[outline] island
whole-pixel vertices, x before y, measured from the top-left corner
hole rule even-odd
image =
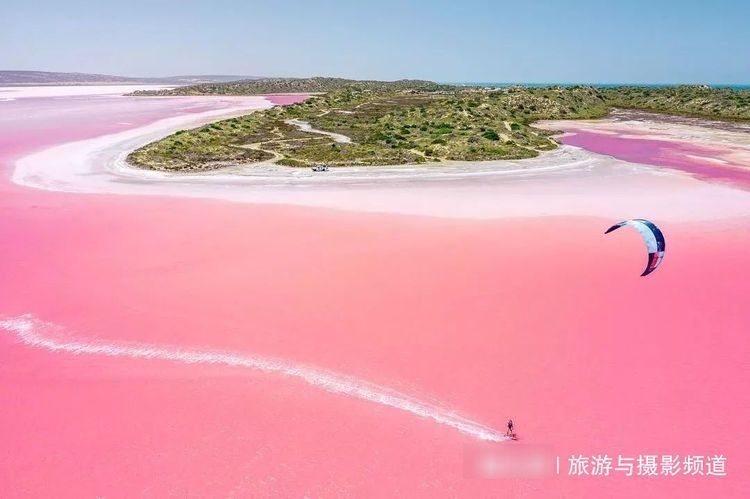
[[[750,120],[750,92],[699,86],[663,87],[620,87],[566,86],[538,87],[524,86],[484,87],[445,85],[423,80],[402,80],[393,82],[348,80],[337,78],[273,78],[188,86],[167,90],[135,92],[135,95],[258,95],[283,92],[314,94],[301,103],[259,111],[189,130],[183,130],[133,151],[128,157],[129,163],[140,168],[172,172],[192,172],[212,170],[228,166],[272,163],[294,167],[307,167],[322,163],[331,166],[366,166],[439,163],[449,161],[476,161],[529,158],[558,147],[553,131],[534,127],[533,122],[540,120],[603,118],[614,108],[632,109],[733,120]]]

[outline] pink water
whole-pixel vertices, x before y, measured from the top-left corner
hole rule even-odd
[[[667,223],[662,226],[670,246],[664,266],[647,279],[638,277],[645,258],[638,235],[626,232],[601,236],[610,221],[587,216],[478,221],[368,214],[187,199],[50,193],[12,186],[7,179],[12,159],[43,146],[109,132],[111,123],[130,121],[135,126],[182,111],[178,99],[158,109],[142,98],[121,106],[83,99],[68,113],[65,101],[39,102],[39,120],[20,112],[2,124],[2,133],[16,138],[0,150],[3,178],[0,188],[0,317],[16,317],[26,312],[67,329],[61,336],[82,340],[186,346],[271,356],[365,379],[456,410],[469,418],[499,428],[511,416],[517,420],[523,443],[549,444],[557,454],[724,454],[728,460],[728,477],[556,477],[543,480],[484,480],[464,478],[463,450],[473,439],[446,426],[372,402],[334,394],[282,376],[237,368],[69,354],[27,347],[11,334],[0,334],[0,490],[3,496],[79,497],[83,496],[400,497],[743,497],[749,485],[746,422],[750,414],[747,383],[750,312],[743,300],[750,293],[747,219],[710,224]]]
[[[281,94],[277,95],[270,95],[266,96],[267,100],[276,105],[287,105],[296,103],[304,101],[308,96],[300,94]]]
[[[716,181],[750,188],[750,159],[739,161],[730,156],[734,152],[731,148],[718,146],[714,147],[684,141],[647,138],[634,136],[633,132],[624,128],[613,134],[596,132],[571,128],[570,132],[560,137],[561,143],[577,146],[599,153],[608,155],[631,162],[669,167],[690,173],[702,179]]]
[[[117,132],[147,124],[168,116],[177,116],[215,109],[227,108],[237,104],[237,98],[217,98],[213,100],[190,98],[175,100],[171,98],[143,98],[103,95],[99,96],[25,98],[0,103],[2,110],[0,114],[0,150],[3,161],[8,162],[20,154],[46,146]]]

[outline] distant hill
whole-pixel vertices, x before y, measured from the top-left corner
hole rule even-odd
[[[446,90],[454,87],[424,80],[403,80],[391,81],[359,80],[325,77],[312,77],[308,78],[261,78],[219,83],[209,83],[187,86],[168,90],[138,91],[134,95],[234,95],[254,95],[276,93],[324,93],[350,86],[362,89],[381,90],[416,90],[429,91]]]
[[[707,85],[684,85],[680,86],[650,87],[627,86],[601,89],[605,98],[611,106],[628,109],[636,109],[671,114],[689,115],[714,119],[737,120],[750,120],[750,90],[736,90],[729,88],[713,88]]]
[[[193,85],[207,83],[227,82],[237,80],[251,80],[257,77],[229,75],[185,75],[161,77],[128,77],[98,74],[33,71],[0,70],[0,86],[23,85],[82,85],[131,84]]]

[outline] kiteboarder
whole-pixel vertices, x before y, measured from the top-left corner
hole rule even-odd
[[[513,432],[514,424],[512,419],[509,419],[507,423],[507,430],[505,435],[508,436],[513,437],[515,436]]]

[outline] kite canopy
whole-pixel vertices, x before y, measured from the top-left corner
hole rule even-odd
[[[665,240],[661,231],[653,222],[643,219],[628,219],[612,226],[604,233],[607,234],[623,226],[628,225],[636,229],[642,237],[646,245],[648,253],[648,262],[646,268],[640,276],[646,276],[655,270],[663,260],[665,252]]]

